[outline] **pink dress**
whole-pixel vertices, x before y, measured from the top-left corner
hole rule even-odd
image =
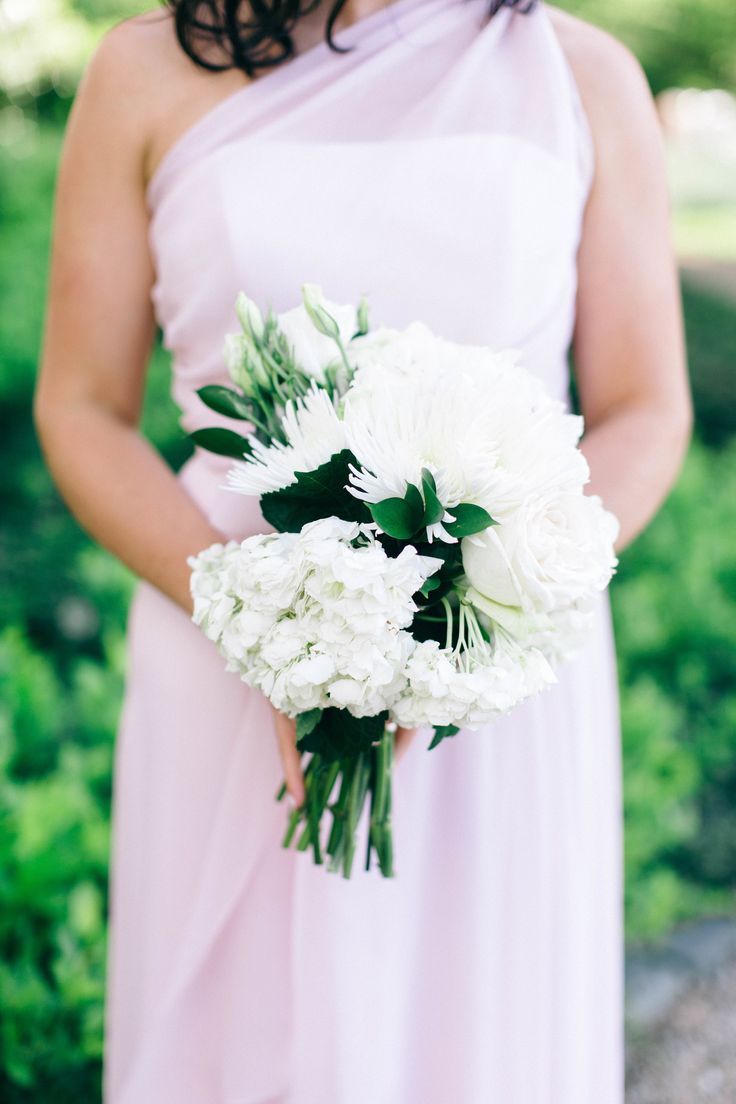
[[[268,704],[232,674],[183,611],[145,582],[139,584],[130,614],[127,690],[116,749],[106,1030],[105,1104],[623,1104],[622,821],[616,675],[607,597],[583,655],[560,671],[560,684],[485,730],[461,734],[428,753],[429,731],[421,731],[395,771],[394,820],[397,877],[388,881],[358,865],[350,882],[313,865],[311,855],[281,849],[286,810],[273,799],[282,777]],[[450,339],[516,348],[559,397],[568,393],[567,353],[575,320],[576,254],[594,164],[592,139],[574,80],[543,1],[530,14],[504,7],[484,26],[485,0],[396,0],[336,35],[354,51],[337,55],[322,42],[210,108],[172,147],[149,184],[150,241],[157,270],[153,301],[173,362],[173,395],[187,430],[214,422],[194,389],[225,376],[222,336],[238,327],[233,303],[239,290],[279,311],[296,305],[302,281],[319,282],[330,299],[348,303],[368,293],[373,323],[403,326],[419,318]],[[187,491],[222,533],[239,537],[267,529],[256,502],[220,489],[228,462],[198,450],[179,475]]]

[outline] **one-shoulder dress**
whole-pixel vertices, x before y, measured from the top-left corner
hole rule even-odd
[[[461,733],[428,752],[429,730],[421,730],[395,769],[393,802],[396,876],[388,880],[358,864],[349,881],[282,845],[287,809],[274,798],[282,778],[269,705],[234,675],[181,608],[141,580],[129,611],[127,684],[115,750],[105,1040],[105,1104],[621,1104],[623,1100],[622,807],[617,683],[608,597],[602,596],[586,648],[559,671],[559,683],[484,730]],[[451,340],[520,349],[523,362],[568,402],[577,281],[576,255],[595,167],[594,142],[575,80],[543,0],[530,11],[505,6],[486,21],[486,0],[394,0],[335,35],[353,51],[337,54],[323,41],[267,72],[212,107],[171,146],[148,185],[150,247],[155,264],[154,309],[173,362],[172,391],[185,431],[213,423],[195,389],[227,378],[222,338],[238,329],[234,302],[239,291],[279,312],[298,304],[300,283],[315,282],[334,302],[355,302],[366,293],[373,323],[402,327],[419,318]],[[215,527],[232,538],[270,530],[256,501],[221,489],[229,461],[197,449],[178,476]]]

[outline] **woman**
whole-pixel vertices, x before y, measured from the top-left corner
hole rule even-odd
[[[662,147],[652,98],[638,61],[618,40],[548,4],[486,7],[487,0],[347,0],[334,18],[323,4],[298,15],[297,5],[239,5],[262,29],[254,34],[233,19],[237,4],[171,2],[171,10],[125,20],[105,36],[87,68],[70,117],[59,174],[48,311],[35,417],[50,468],[79,522],[141,577],[130,617],[128,686],[116,749],[105,1079],[106,1104],[533,1104],[621,1104],[623,1091],[620,770],[614,664],[606,599],[583,655],[563,668],[558,685],[483,732],[462,734],[428,754],[426,732],[402,733],[394,796],[397,878],[359,872],[347,883],[280,846],[285,812],[272,798],[284,771],[296,802],[303,794],[293,726],[234,676],[192,624],[186,557],[223,536],[245,536],[265,525],[256,505],[220,490],[226,463],[199,451],[175,477],[137,431],[144,372],[157,321],[174,356],[173,393],[187,430],[211,421],[194,389],[223,376],[222,337],[238,327],[233,305],[238,290],[279,311],[295,305],[301,281],[319,282],[331,300],[349,302],[368,292],[374,322],[402,326],[419,317],[449,339],[516,347],[559,397],[568,394],[567,350],[572,349],[593,492],[619,517],[621,549],[645,526],[674,480],[691,428],[682,321]],[[226,22],[219,38],[195,26]],[[339,48],[323,39],[327,20]]]

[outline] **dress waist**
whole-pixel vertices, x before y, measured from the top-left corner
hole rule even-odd
[[[226,474],[233,462],[230,458],[218,456],[199,449],[179,470],[177,477],[189,495],[203,512],[214,527],[221,531],[224,538],[242,540],[251,535],[275,531],[263,517],[257,497],[246,496],[225,488]]]

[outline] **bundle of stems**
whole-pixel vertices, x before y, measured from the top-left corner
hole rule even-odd
[[[290,813],[283,842],[284,847],[295,846],[300,852],[312,847],[315,864],[327,863],[329,870],[350,878],[357,844],[357,827],[368,799],[370,803],[365,869],[370,870],[374,853],[383,877],[394,876],[391,813],[391,785],[394,748],[394,733],[386,726],[380,739],[364,750],[345,758],[331,759],[317,752],[311,754],[304,767],[305,800]],[[332,820],[326,844],[323,838],[322,821],[325,810],[330,812]],[[285,781],[275,795],[281,801],[287,793]]]

